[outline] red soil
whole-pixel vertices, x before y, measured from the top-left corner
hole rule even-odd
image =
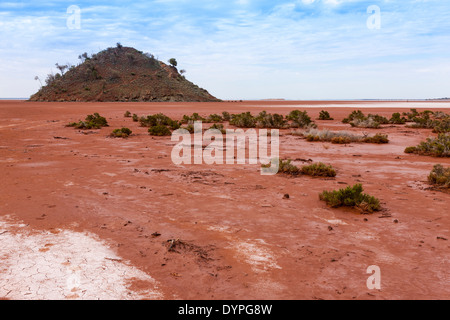
[[[404,154],[405,147],[416,145],[432,134],[430,130],[406,128],[402,126],[385,126],[381,129],[353,129],[341,123],[342,119],[361,105],[377,107],[363,111],[388,116],[413,104],[389,104],[390,108],[378,108],[380,104],[361,103],[269,101],[206,103],[40,103],[17,101],[0,101],[0,173],[2,180],[0,191],[0,217],[8,215],[36,230],[68,230],[93,233],[110,244],[118,255],[157,280],[164,299],[450,299],[449,247],[450,249],[450,194],[429,188],[426,179],[434,164],[450,165],[450,159]],[[319,128],[388,134],[391,141],[388,145],[311,143],[281,131],[281,158],[310,159],[334,165],[338,173],[336,179],[317,179],[309,177],[261,176],[257,165],[195,165],[176,167],[169,156],[175,143],[168,137],[150,137],[145,129],[122,115],[127,110],[142,116],[161,112],[171,117],[181,119],[182,115],[197,112],[203,115],[223,112],[266,111],[286,114],[293,109],[306,109],[313,119],[323,109],[328,110],[335,121],[317,121]],[[317,197],[324,190],[333,190],[362,182],[366,192],[380,199],[385,210],[371,215],[362,215],[350,208],[331,209]],[[110,126],[87,135],[64,125],[77,121],[97,111],[108,119]],[[366,271],[372,264],[381,268],[381,290],[369,290],[365,284],[369,276]],[[134,134],[128,139],[107,138],[112,129],[124,126],[132,129]],[[130,290],[145,290],[146,281],[136,281]],[[7,273],[0,263],[0,277],[8,277]],[[440,103],[428,103],[429,109],[442,107]],[[180,242],[173,242],[175,251],[168,250],[171,238]],[[331,103],[342,107],[330,108]]]

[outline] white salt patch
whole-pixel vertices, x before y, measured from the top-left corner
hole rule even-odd
[[[92,234],[63,230],[56,234],[48,232],[40,232],[34,231],[24,225],[9,222],[4,218],[0,218],[0,297],[18,300],[29,300],[98,299],[102,300],[149,299],[162,299],[163,295],[158,289],[158,284],[152,277],[122,260],[102,241]],[[146,281],[150,288],[144,291],[136,292],[130,290],[130,283],[135,280]]]

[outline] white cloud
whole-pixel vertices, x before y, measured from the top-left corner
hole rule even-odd
[[[432,8],[429,3],[415,2],[399,7],[396,3],[387,1],[327,0],[305,1],[278,1],[276,7],[269,1],[238,0],[227,4],[204,0],[193,3],[186,0],[161,0],[150,2],[137,1],[126,5],[121,2],[92,6],[79,4],[82,10],[81,30],[68,30],[66,24],[66,8],[42,10],[42,16],[34,11],[15,13],[11,11],[0,12],[0,61],[12,62],[0,64],[0,96],[30,96],[39,86],[33,79],[36,74],[44,78],[55,63],[76,62],[77,55],[83,52],[94,53],[118,42],[154,54],[164,61],[175,56],[182,68],[188,70],[187,77],[219,97],[236,99],[278,97],[308,99],[346,98],[371,92],[369,88],[376,85],[380,97],[391,97],[396,86],[400,88],[399,96],[418,94],[438,96],[446,93],[436,80],[433,88],[427,87],[433,74],[446,86],[450,84],[448,75],[438,72],[440,65],[449,65],[445,55],[450,47],[450,15],[434,0]],[[378,4],[383,12],[381,30],[368,30],[366,24],[368,2]],[[400,85],[400,78],[410,82],[412,86]],[[418,75],[428,74],[427,79]]]

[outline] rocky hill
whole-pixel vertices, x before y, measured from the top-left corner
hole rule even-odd
[[[117,47],[107,49],[91,56],[84,54],[80,56],[81,64],[69,67],[56,65],[61,72],[47,77],[46,84],[38,92],[31,96],[30,101],[101,101],[110,102],[119,101],[123,102],[130,101],[175,101],[209,102],[220,101],[206,91],[186,79],[176,68],[175,63],[168,65],[156,59],[150,54],[145,54],[133,48],[120,46],[118,43]]]

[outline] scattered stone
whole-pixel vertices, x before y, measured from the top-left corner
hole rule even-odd
[[[289,199],[290,197],[290,195],[288,194],[284,194],[283,199]]]

